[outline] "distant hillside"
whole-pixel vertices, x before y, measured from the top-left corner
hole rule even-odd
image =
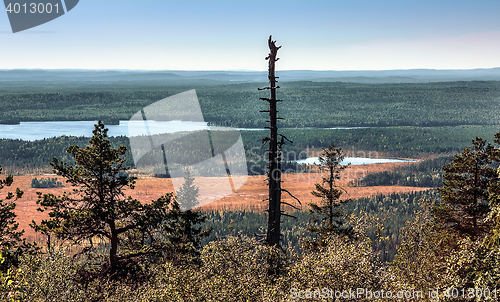
[[[32,85],[60,85],[69,84],[78,87],[93,85],[114,84],[118,83],[151,86],[180,85],[207,85],[237,83],[266,82],[267,78],[267,72],[261,71],[177,71],[173,70],[161,71],[102,70],[47,70],[36,69],[32,70],[0,70],[0,88],[13,87],[22,87],[28,83]],[[425,69],[403,70],[367,71],[348,71],[278,70],[277,72],[282,82],[299,81],[368,83],[414,83],[437,82],[466,81],[500,81],[500,67],[490,69],[454,70],[437,70]]]

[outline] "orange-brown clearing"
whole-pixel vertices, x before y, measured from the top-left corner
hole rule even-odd
[[[35,238],[35,233],[28,225],[33,219],[38,222],[47,217],[46,213],[37,212],[37,191],[45,193],[61,194],[65,191],[71,191],[70,187],[46,189],[36,189],[30,187],[31,181],[34,177],[41,178],[56,177],[65,183],[61,177],[50,175],[42,176],[24,175],[14,177],[14,184],[2,190],[2,197],[9,191],[14,191],[17,186],[24,191],[23,197],[17,201],[16,214],[20,229],[24,229],[26,238]],[[235,210],[242,209],[256,211],[263,211],[267,205],[264,200],[267,196],[268,192],[264,176],[249,176],[247,182],[236,192],[214,202],[202,206],[202,210]],[[357,198],[374,196],[380,194],[400,193],[426,190],[430,188],[414,187],[386,186],[368,187],[349,187],[348,183],[354,179],[362,177],[368,174],[384,171],[390,171],[401,165],[406,165],[410,163],[386,163],[384,164],[374,164],[358,166],[352,166],[346,171],[343,179],[338,183],[348,192],[342,196],[346,198]],[[283,174],[283,187],[289,191],[302,202],[302,210],[306,209],[307,203],[319,200],[309,193],[314,189],[314,184],[321,182],[321,174],[313,173]],[[174,191],[171,179],[144,176],[138,179],[134,190],[126,190],[126,194],[143,202],[147,202],[158,198],[166,193]],[[206,203],[210,198],[214,198],[213,191],[217,192],[217,186],[213,178],[203,177],[195,178],[195,184],[200,187],[200,204]],[[283,201],[300,206],[293,198],[284,193]],[[210,188],[212,195],[208,195],[203,189],[207,184]]]

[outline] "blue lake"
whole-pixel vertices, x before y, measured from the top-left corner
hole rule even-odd
[[[95,125],[98,121],[59,121],[55,122],[22,122],[16,125],[8,125],[0,124],[0,138],[11,139],[19,139],[31,141],[60,136],[79,136],[91,137]],[[206,123],[200,122],[171,121],[165,122],[148,121],[147,125],[150,134],[171,133],[185,131],[193,131],[209,129],[217,130],[219,127],[208,127]],[[108,136],[132,136],[141,135],[142,133],[134,132],[134,124],[140,125],[144,123],[140,121],[120,121],[118,125],[105,125],[109,129]],[[235,128],[235,130],[266,130],[263,129]],[[141,127],[136,128],[141,130]]]
[[[98,121],[56,121],[52,122],[22,122],[16,125],[10,125],[0,124],[0,138],[9,139],[18,139],[31,141],[60,136],[79,136],[91,137],[95,125]],[[268,129],[256,128],[232,128],[208,127],[206,123],[202,122],[170,121],[166,122],[148,121],[147,126],[150,134],[171,133],[185,131],[192,131],[209,129],[210,130],[226,130],[231,129],[245,131],[263,131]],[[108,136],[133,136],[140,135],[143,133],[134,133],[134,122],[138,125],[143,123],[140,121],[120,121],[118,125],[105,125],[109,129]],[[321,128],[324,129],[358,129],[362,127],[340,127],[338,128]],[[136,128],[141,130],[141,127]]]

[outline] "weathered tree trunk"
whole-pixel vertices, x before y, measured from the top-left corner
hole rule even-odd
[[[118,263],[117,260],[117,255],[118,239],[118,235],[116,231],[116,227],[113,221],[110,225],[110,232],[111,236],[110,245],[111,245],[110,250],[110,265],[111,269],[115,269],[116,268]]]
[[[281,170],[278,146],[277,107],[276,90],[280,86],[276,87],[275,67],[275,63],[278,59],[277,56],[277,52],[280,47],[276,46],[275,41],[272,41],[272,36],[270,36],[268,42],[270,50],[269,56],[266,58],[269,62],[269,73],[268,77],[270,86],[266,88],[271,90],[271,97],[268,99],[263,99],[269,102],[270,130],[269,144],[268,171],[269,191],[268,228],[266,238],[266,242],[270,245],[279,245],[280,241],[281,203]]]

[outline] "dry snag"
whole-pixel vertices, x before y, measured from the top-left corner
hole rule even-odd
[[[269,110],[260,111],[269,113],[269,127],[264,127],[270,130],[270,136],[263,139],[263,144],[269,143],[268,154],[268,167],[267,178],[269,190],[268,227],[267,233],[265,238],[268,245],[279,245],[281,235],[280,230],[281,216],[291,216],[284,213],[281,209],[281,192],[289,192],[281,188],[282,178],[281,162],[282,156],[282,147],[288,139],[284,136],[278,133],[277,119],[283,119],[278,116],[277,103],[283,101],[276,98],[276,90],[280,88],[276,85],[278,77],[275,76],[275,64],[279,59],[277,53],[281,46],[276,46],[276,41],[272,41],[272,36],[269,36],[268,43],[270,52],[266,59],[268,62],[268,72],[269,86],[264,88],[259,88],[259,90],[270,90],[271,93],[270,98],[259,98],[269,103]]]

